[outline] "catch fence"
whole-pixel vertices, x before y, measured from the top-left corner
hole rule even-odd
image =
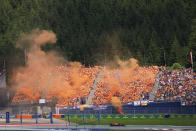
[[[0,123],[24,124],[42,124],[59,123],[63,124],[64,123],[70,119],[82,119],[80,120],[90,119],[94,120],[99,121],[103,119],[111,119],[115,118],[126,119],[152,119],[152,118],[156,119],[177,118],[192,118],[196,119],[196,105],[186,106],[182,106],[180,103],[176,102],[171,102],[169,103],[150,103],[146,106],[139,106],[129,105],[127,104],[122,106],[122,108],[123,114],[118,114],[118,112],[116,108],[110,105],[104,105],[98,106],[100,105],[95,105],[94,107],[88,108],[84,108],[84,110],[68,108],[64,109],[63,108],[59,110],[57,114],[56,113],[55,107],[50,107],[46,105],[41,105],[43,106],[38,105],[18,106],[14,106],[7,108],[3,109],[0,109]],[[56,118],[63,118],[66,120],[64,121],[57,121],[60,119],[53,119]],[[39,112],[39,109],[42,109],[42,113]],[[48,112],[46,114],[44,110]]]
[[[3,124],[45,124],[66,124],[71,121],[69,120],[83,121],[84,124],[86,120],[95,121],[97,121],[97,123],[100,123],[102,120],[107,119],[107,121],[111,121],[114,119],[156,119],[167,119],[169,118],[174,119],[183,118],[187,119],[196,120],[196,114],[101,114],[100,112],[96,114],[86,114],[83,112],[80,114],[69,114],[71,113],[63,114],[52,114],[52,112],[47,116],[49,117],[44,117],[40,115],[36,114],[38,113],[32,115],[30,114],[21,114],[23,113],[14,116],[9,114],[9,112],[6,112],[6,114],[0,115],[0,123]],[[60,120],[60,119],[64,119],[65,120]],[[58,119],[53,119],[56,118]]]
[[[127,104],[122,106],[122,112],[125,114],[196,114],[196,105],[182,106],[180,102],[166,102],[160,103],[160,102],[158,103],[150,103],[146,106],[139,106],[129,105]],[[86,108],[84,111],[85,114],[95,114],[99,113],[104,114],[118,114],[118,112],[116,108],[110,105],[106,106],[102,106],[95,108]],[[75,114],[80,114],[83,112],[79,109],[72,109],[68,108],[66,109],[61,109],[59,110],[59,114],[68,114],[66,113]]]

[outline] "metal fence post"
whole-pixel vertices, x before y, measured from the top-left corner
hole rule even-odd
[[[98,119],[98,123],[102,122],[100,120],[100,111],[99,109]]]
[[[84,112],[83,110],[83,123],[85,123],[85,119]]]
[[[38,115],[36,111],[35,114],[36,124],[38,124]]]
[[[22,113],[21,111],[20,118],[20,122],[22,125]]]
[[[133,117],[135,120],[135,108],[134,111],[134,117]]]
[[[69,110],[68,113],[68,121],[70,124],[69,114]]]
[[[6,123],[10,123],[9,116],[9,112],[6,112]]]
[[[53,119],[52,112],[50,112],[50,123],[53,124]]]

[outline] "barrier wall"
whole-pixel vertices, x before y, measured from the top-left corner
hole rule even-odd
[[[22,115],[22,119],[32,119],[32,115]],[[21,117],[21,115],[17,115],[17,117],[15,118],[20,119]]]
[[[169,119],[167,118],[173,119],[175,120],[179,118],[183,118],[192,120],[196,120],[196,114],[102,114],[99,112],[96,114],[86,114],[83,112],[80,114],[61,114],[63,115],[56,114],[52,114],[52,112],[50,112],[50,118],[49,118],[47,123],[50,121],[51,124],[53,124],[53,118],[58,118],[56,119],[63,118],[67,121],[70,121],[70,119],[82,120],[84,124],[87,121],[85,120],[92,119],[93,121],[97,121],[99,124],[102,120],[106,119],[109,120],[109,119],[113,120],[111,119]],[[37,115],[37,113],[34,114],[36,115],[28,115],[24,114],[16,115],[16,118],[20,119],[20,121],[15,121],[14,119],[10,119],[10,117],[9,112],[6,112],[6,119],[4,119],[6,123],[14,123],[18,122],[18,123],[22,124],[29,121],[23,121],[23,119],[31,119],[30,123],[31,122],[38,124],[38,118],[41,117]],[[21,117],[22,115],[22,119]]]
[[[196,105],[190,106],[181,106],[181,103],[179,102],[169,102],[165,103],[150,103],[146,106],[140,106],[128,105],[124,105],[123,104],[122,109],[124,113],[125,114],[196,114]],[[85,108],[84,112],[86,113],[84,114],[96,114],[99,112],[102,114],[118,114],[117,110],[112,106],[110,105],[103,109],[102,108],[98,109],[90,108]],[[71,114],[78,114],[83,113],[78,109],[60,109],[59,112],[59,114],[67,114],[68,112]]]
[[[130,118],[166,118],[168,116],[171,118],[196,118],[196,114],[190,114],[192,115],[188,114],[144,114],[146,115],[142,114],[100,114],[100,117],[104,119],[105,118],[121,118],[125,119]],[[60,114],[62,115],[58,114],[52,114],[53,118],[68,118],[68,116],[71,118],[82,118],[83,116],[83,114]],[[97,118],[98,116],[98,114],[84,114],[84,117],[87,118]],[[36,117],[33,115],[22,115],[22,119],[31,119]],[[16,118],[19,119],[20,119],[20,115],[16,115]],[[39,116],[38,114],[38,118],[41,118],[40,114]]]
[[[32,115],[30,114],[21,114],[23,113],[15,115],[10,115],[10,112],[6,112],[6,114],[2,114],[0,115],[1,117],[0,124],[2,123],[23,124],[27,124],[31,123],[31,124],[33,123],[38,124],[38,119],[41,118],[43,117],[40,114],[39,116],[37,112],[34,112],[36,113]],[[52,112],[50,112],[49,117],[50,118],[47,118],[43,121],[40,122],[43,124],[49,124],[47,123],[53,124],[53,116]],[[60,118],[62,117],[58,115],[54,115],[54,117],[59,118]],[[28,119],[29,120],[24,120],[24,119]]]
[[[179,114],[158,114],[160,115],[148,114],[144,115],[140,114],[134,114],[136,115],[130,114],[122,114],[124,115],[118,114],[119,115],[115,114],[102,114],[101,113],[100,118],[105,119],[115,118],[128,119],[146,119],[144,118],[150,119],[155,118],[159,119],[168,118],[195,118],[196,120],[196,115],[191,115],[185,114],[187,115],[183,114],[185,115]],[[65,118],[65,119],[69,117],[70,118],[77,118],[82,119],[83,117],[83,115],[81,114],[64,114],[60,115],[53,115],[54,118]],[[98,118],[98,114],[85,114],[84,117],[87,118]]]
[[[55,118],[65,118],[61,116],[65,116],[63,115],[53,114],[52,116]]]

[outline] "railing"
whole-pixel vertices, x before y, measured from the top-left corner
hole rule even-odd
[[[121,111],[126,114],[196,114],[196,106],[189,106],[173,107],[144,107],[138,106],[140,107],[131,107],[125,108]],[[84,113],[87,114],[97,114],[99,111],[102,114],[118,114],[117,110],[115,108],[111,107],[111,108],[96,110],[92,109],[88,109],[84,110]],[[80,114],[83,112],[78,109],[61,109],[59,112],[59,114],[66,114],[68,113],[73,114]]]
[[[15,115],[12,115],[8,112],[5,113],[7,114],[1,114],[0,117],[0,123],[13,124],[51,124],[56,123],[52,120],[55,118],[59,119],[63,118],[65,120],[60,120],[65,122],[63,123],[70,122],[70,119],[81,120],[85,123],[86,118],[87,119],[90,119],[99,123],[103,120],[105,119],[109,120],[116,119],[161,119],[174,118],[174,119],[178,118],[195,119],[196,119],[196,114],[182,114],[168,113],[150,114],[138,114],[136,110],[133,111],[133,114],[101,114],[103,113],[99,110],[100,111],[95,112],[92,114],[89,113],[91,112],[85,112],[83,111],[78,114],[73,114],[69,112],[64,114],[52,114],[52,112],[51,111],[49,115],[48,113],[48,118],[46,118],[42,116],[37,114],[38,113],[32,114],[23,114],[23,113]]]
[[[124,104],[122,107],[122,111],[126,114],[173,114],[196,114],[196,105],[184,106],[182,106],[180,102],[151,102],[153,103],[148,103],[148,105],[146,106],[137,106]],[[83,111],[87,114],[96,114],[97,112],[101,112],[101,114],[116,114],[118,113],[116,109],[112,105],[108,105],[103,108],[102,106],[101,106],[97,108],[87,108]],[[69,113],[74,114],[79,114],[81,113],[80,109],[73,109],[67,108],[69,109],[60,109],[59,112],[61,114],[65,114],[69,112]]]
[[[0,114],[0,123],[3,123],[1,124],[5,123],[10,124],[8,123],[21,124],[38,124],[38,122],[39,120],[39,123],[44,124],[53,124],[53,115],[51,111],[48,117],[48,119],[44,120],[43,121],[43,116],[37,113],[37,112],[34,114],[23,114],[22,112],[19,114],[12,114],[9,112],[7,112],[3,114]]]

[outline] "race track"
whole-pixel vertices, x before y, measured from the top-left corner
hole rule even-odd
[[[1,124],[0,126],[0,130],[10,130],[31,131],[39,130],[42,131],[51,130],[56,131],[54,130],[62,131],[60,130],[67,131],[73,130],[82,131],[96,131],[113,130],[136,130],[140,131],[145,130],[162,130],[179,131],[196,131],[196,126],[144,126],[146,125],[139,126],[131,125],[120,127],[119,127],[103,126],[94,125],[90,126],[89,125],[77,126],[78,125],[73,126],[65,124],[11,124],[9,125],[5,124]]]

